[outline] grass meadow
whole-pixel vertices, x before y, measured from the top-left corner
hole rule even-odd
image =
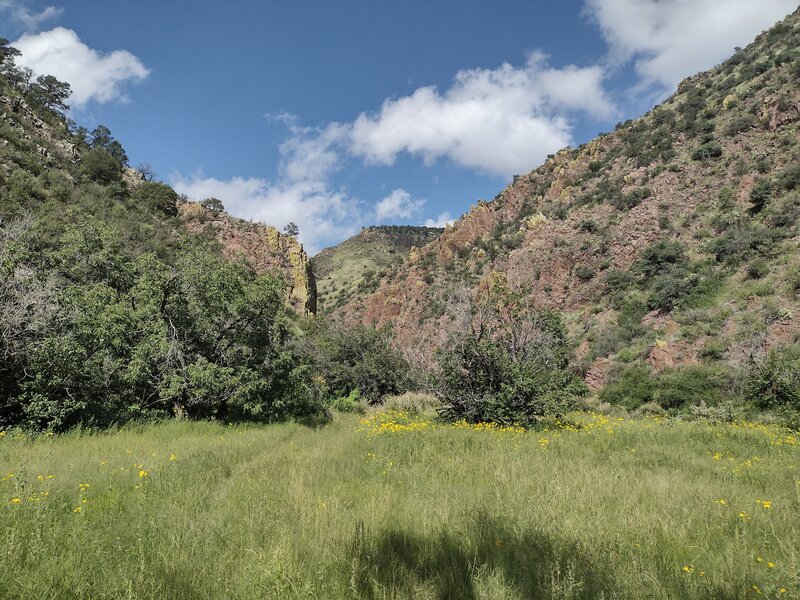
[[[149,598],[158,599],[275,598],[365,599],[678,598],[800,598],[800,437],[778,427],[745,423],[715,425],[650,418],[633,420],[581,413],[532,432],[487,426],[441,425],[400,412],[377,412],[368,416],[338,415],[331,424],[315,429],[299,425],[237,426],[175,421],[103,433],[74,432],[61,436],[27,436],[7,431],[0,439],[0,598]]]

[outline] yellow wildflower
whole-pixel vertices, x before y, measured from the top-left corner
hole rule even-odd
[[[11,503],[14,504],[18,504],[22,502],[22,501],[20,498],[16,497],[11,499]]]
[[[176,456],[175,454],[171,454],[169,458],[170,461],[174,461],[176,460]]]
[[[142,469],[140,469],[138,473],[139,478],[145,478],[149,476],[149,474],[146,470]]]
[[[78,506],[73,509],[73,513],[79,513],[81,512],[83,507],[82,506]]]
[[[722,506],[728,505],[725,499],[719,499],[718,501],[717,499],[717,504],[718,504]]]
[[[90,486],[90,484],[86,483],[82,483],[78,485],[81,492],[86,491]]]
[[[686,573],[688,574],[692,574],[694,571],[694,567],[691,565],[684,565],[682,570]]]
[[[767,566],[769,569],[772,569],[777,565],[773,562],[769,562],[768,561]]]

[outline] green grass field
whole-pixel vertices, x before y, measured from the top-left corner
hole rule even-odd
[[[319,430],[296,425],[226,427],[208,423],[171,422],[101,434],[26,437],[9,432],[0,438],[0,491],[2,526],[0,549],[0,598],[324,598],[800,598],[800,438],[775,427],[748,424],[714,425],[651,419],[629,420],[577,414],[571,422],[536,431],[441,425],[395,413],[378,413],[366,418],[340,416]]]

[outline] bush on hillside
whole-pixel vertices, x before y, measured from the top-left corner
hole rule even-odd
[[[762,408],[784,408],[800,412],[800,346],[795,345],[770,351],[765,359],[754,362],[749,371],[747,381],[747,398]]]
[[[633,271],[648,281],[660,275],[676,275],[684,272],[689,263],[684,246],[678,241],[660,240],[651,244],[644,249],[633,267]]]
[[[585,395],[588,391],[583,381],[568,369],[570,351],[567,342],[565,329],[558,314],[533,310],[525,293],[511,292],[503,282],[495,282],[488,298],[469,304],[465,330],[451,336],[447,344],[436,352],[438,367],[433,377],[436,394],[442,403],[441,414],[449,420],[465,420],[469,422],[486,422],[532,424],[545,415],[560,414],[569,409],[576,398]]]
[[[710,141],[702,144],[694,149],[691,154],[692,159],[698,161],[721,157],[723,153],[722,148],[718,142],[714,141]]]
[[[654,403],[666,410],[678,410],[700,405],[715,406],[730,399],[737,400],[734,391],[734,374],[724,367],[702,365],[678,367],[664,370],[658,374],[653,373],[649,366],[638,363],[625,367],[619,368],[612,373],[609,383],[600,391],[599,400],[631,410],[638,409],[647,403]]]
[[[81,169],[85,177],[89,180],[104,184],[108,184],[121,181],[123,170],[123,166],[121,162],[102,148],[94,148],[83,153],[81,157]]]
[[[768,179],[758,179],[752,189],[749,196],[751,204],[750,209],[749,208],[751,214],[758,214],[763,210],[772,198],[773,190],[772,182]]]
[[[131,196],[132,200],[151,212],[160,213],[170,216],[177,216],[177,205],[180,197],[171,187],[162,183],[154,182],[142,182],[135,190]]]

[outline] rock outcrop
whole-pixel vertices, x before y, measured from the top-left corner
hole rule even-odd
[[[287,283],[287,300],[295,311],[304,315],[314,315],[317,310],[317,298],[316,285],[309,259],[303,247],[295,237],[282,234],[275,228],[261,223],[254,223],[233,217],[224,212],[212,210],[194,202],[187,202],[179,206],[179,218],[189,232],[211,238],[219,244],[223,255],[229,258],[243,258],[258,272],[270,272],[280,275]]]

